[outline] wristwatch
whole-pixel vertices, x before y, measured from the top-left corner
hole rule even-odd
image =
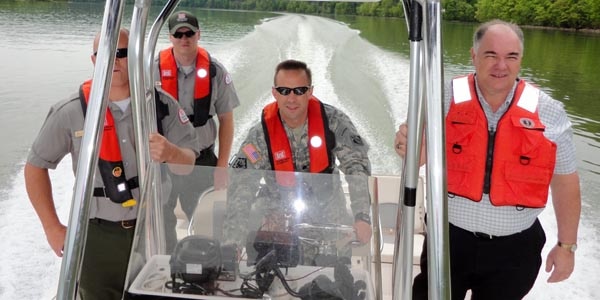
[[[365,222],[369,224],[371,224],[371,220],[370,215],[364,212],[361,212],[355,215],[355,221],[360,221],[358,220]]]
[[[563,248],[573,253],[575,252],[577,248],[577,244],[575,243],[571,244],[561,243],[559,240],[557,244],[557,245],[562,248]]]

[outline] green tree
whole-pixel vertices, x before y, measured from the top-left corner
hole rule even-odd
[[[590,12],[590,17],[591,27],[594,28],[600,28],[600,1],[596,0],[587,0],[587,2]]]
[[[585,25],[589,24],[589,16],[585,10],[586,3],[584,1],[574,0],[558,0],[550,6],[550,10],[554,12],[555,16],[554,20],[556,21],[555,26],[559,27],[563,27],[579,29],[585,27]]]
[[[471,22],[476,21],[475,16],[475,9],[474,5],[478,0],[445,0],[442,4],[444,10],[443,15],[444,19],[451,20]]]

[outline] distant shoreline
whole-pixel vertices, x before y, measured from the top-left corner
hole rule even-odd
[[[519,24],[520,27],[525,28],[539,29],[546,30],[557,30],[562,31],[577,32],[593,34],[597,34],[600,35],[600,29],[584,28],[579,29],[571,28],[552,27],[548,26],[527,25],[521,25]]]

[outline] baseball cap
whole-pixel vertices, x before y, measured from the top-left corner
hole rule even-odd
[[[169,17],[168,21],[168,25],[170,34],[174,34],[177,30],[183,27],[189,28],[195,32],[199,32],[199,27],[197,18],[194,15],[187,11],[180,11],[174,13]]]

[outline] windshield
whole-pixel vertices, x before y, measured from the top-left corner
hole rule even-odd
[[[374,299],[373,280],[370,275],[374,256],[382,246],[378,217],[371,221],[372,212],[377,201],[374,178],[363,176],[347,176],[340,174],[319,174],[240,169],[226,169],[198,166],[188,175],[173,175],[166,164],[162,166],[161,200],[142,200],[128,272],[128,290],[131,294],[194,299],[237,297],[252,299],[306,298],[309,294],[326,296],[330,299]],[[213,172],[225,172],[229,188],[217,190],[212,189]],[[152,221],[157,210],[160,217]],[[394,183],[398,185],[400,177],[395,177]]]

